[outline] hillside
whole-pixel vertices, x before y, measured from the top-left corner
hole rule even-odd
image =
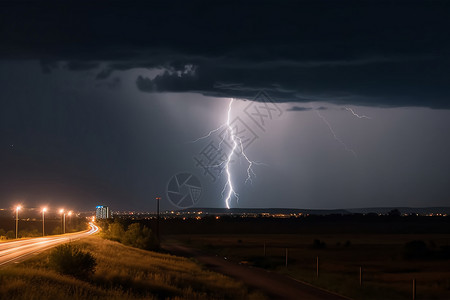
[[[0,299],[6,299],[148,299],[243,299],[262,299],[263,295],[249,291],[243,284],[227,277],[204,269],[199,265],[188,259],[180,257],[137,249],[94,236],[75,243],[93,254],[98,264],[94,275],[90,278],[77,279],[73,277],[58,274],[48,266],[48,257],[50,250],[20,264],[0,269]]]

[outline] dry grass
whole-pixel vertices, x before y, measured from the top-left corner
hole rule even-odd
[[[98,263],[96,271],[92,277],[81,280],[68,276],[60,275],[48,267],[48,251],[18,265],[8,267],[0,270],[0,299],[7,299],[253,299],[259,299],[264,296],[255,292],[251,292],[241,283],[219,274],[204,269],[199,265],[189,259],[132,248],[119,243],[106,240],[94,236],[77,242],[84,250],[89,251],[94,255]]]
[[[173,239],[183,241],[195,247],[199,247],[236,261],[246,261],[284,273],[293,277],[356,299],[412,299],[412,281],[414,277],[417,281],[417,299],[450,299],[450,260],[432,260],[408,261],[403,259],[402,253],[404,244],[412,240],[423,240],[427,243],[432,242],[438,247],[449,244],[450,234],[373,234],[367,235],[337,234],[314,234],[236,235],[208,235],[172,236]],[[325,249],[313,249],[311,246],[315,238],[327,243]],[[363,266],[363,287],[359,286],[359,266]],[[289,248],[289,267],[285,267],[285,248]],[[319,256],[320,276],[316,279],[316,256]],[[266,258],[263,257],[263,246],[266,242]],[[346,241],[350,241],[349,246],[345,246]]]

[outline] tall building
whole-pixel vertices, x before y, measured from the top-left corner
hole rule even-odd
[[[110,218],[110,214],[109,207],[101,205],[97,206],[96,207],[96,218],[99,219],[105,219]]]

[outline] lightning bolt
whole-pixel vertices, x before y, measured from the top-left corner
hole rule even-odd
[[[207,134],[194,140],[190,141],[190,143],[195,143],[201,140],[205,139],[209,137],[216,132],[217,132],[221,129],[226,126],[226,124],[222,124],[221,126],[217,128],[212,130]],[[222,143],[223,139],[221,142]],[[220,144],[219,145],[220,147]]]
[[[357,157],[357,155],[355,151],[347,146],[336,134],[332,127],[325,117],[316,109],[313,108],[313,109],[319,118],[320,117],[325,124],[326,124],[333,136],[335,140],[339,142],[343,147],[345,150],[353,154],[356,159]]]
[[[232,179],[232,175],[230,169],[231,158],[235,155],[237,147],[248,164],[247,171],[247,177],[245,183],[249,182],[252,183],[252,176],[256,176],[252,168],[253,164],[258,164],[257,162],[251,161],[245,153],[243,145],[242,140],[234,131],[230,123],[232,106],[234,99],[231,99],[228,110],[227,115],[226,127],[231,140],[233,146],[228,155],[227,159],[225,163],[225,169],[227,177],[227,180],[223,190],[222,191],[222,195],[224,195],[225,191],[228,190],[225,199],[225,203],[228,209],[230,208],[230,202],[233,195],[236,199],[236,201],[239,201],[239,197],[238,193],[234,189]],[[225,139],[225,135],[224,135],[221,143]]]
[[[354,110],[352,108],[344,107],[347,111],[351,112],[352,114],[358,118],[363,119],[372,119],[369,117],[364,115],[360,115],[354,112]]]
[[[230,100],[227,116],[227,121],[226,123],[228,132],[230,136],[233,146],[228,156],[225,166],[225,168],[227,176],[227,181],[222,192],[222,196],[227,188],[228,188],[228,190],[227,195],[225,199],[225,203],[228,209],[230,208],[230,202],[232,195],[234,195],[238,202],[239,196],[234,190],[232,180],[231,178],[230,165],[231,160],[238,145],[237,140],[236,142],[236,137],[230,124],[230,120],[232,104],[234,102],[234,98]],[[242,141],[240,144],[241,144],[242,147]]]
[[[212,130],[207,134],[190,142],[194,143],[207,138],[220,131],[221,129],[225,128],[227,134],[224,134],[219,144],[219,150],[228,133],[230,138],[232,147],[226,157],[228,158],[219,164],[210,166],[208,167],[217,167],[225,165],[226,182],[222,191],[222,197],[224,200],[227,208],[230,209],[230,203],[233,197],[239,202],[239,194],[235,190],[233,184],[232,173],[230,165],[233,157],[239,151],[247,163],[247,176],[245,183],[249,182],[252,183],[252,178],[257,177],[252,167],[255,165],[264,165],[261,163],[250,160],[244,150],[242,138],[237,135],[237,127],[235,131],[231,125],[231,113],[234,100],[233,97],[229,103],[227,113],[226,122],[217,128]]]

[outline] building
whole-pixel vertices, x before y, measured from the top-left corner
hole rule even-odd
[[[110,214],[109,207],[101,205],[97,206],[96,207],[96,219],[106,219],[111,217]]]

